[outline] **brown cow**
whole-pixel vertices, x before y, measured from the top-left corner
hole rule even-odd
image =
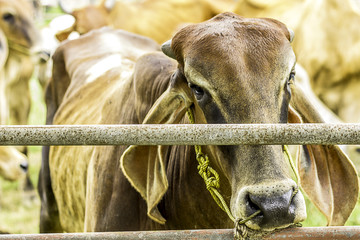
[[[197,23],[208,19],[223,11],[232,9],[235,2],[232,0],[151,0],[127,2],[112,0],[102,0],[100,5],[90,5],[83,8],[73,10],[66,10],[66,7],[61,4],[63,10],[69,13],[75,17],[75,22],[73,26],[57,34],[58,40],[65,40],[72,31],[76,31],[82,34],[89,32],[90,30],[99,28],[105,26],[110,26],[119,29],[125,30],[152,38],[160,44],[171,38],[175,30],[181,25],[185,23]]]
[[[18,151],[15,147],[9,146],[0,146],[0,175],[5,179],[13,181],[24,177],[28,167],[27,159],[25,155]],[[4,81],[2,81],[4,72],[4,65],[7,59],[8,55],[8,49],[7,40],[2,30],[0,28],[0,124],[2,125],[6,124],[7,109],[4,89],[5,91]]]
[[[31,101],[30,96],[29,81],[32,75],[34,68],[34,60],[31,50],[38,40],[38,33],[34,23],[33,8],[32,4],[27,0],[0,0],[0,28],[3,32],[6,38],[8,46],[8,56],[4,65],[2,68],[1,83],[2,90],[0,90],[2,95],[1,97],[4,102],[0,103],[2,107],[1,111],[3,123],[8,124],[18,124],[23,125],[28,123],[28,117],[30,110]],[[30,189],[34,189],[28,175],[25,188]],[[26,147],[18,147],[19,150],[26,153]]]
[[[290,45],[291,35],[285,25],[273,19],[247,19],[231,13],[223,13],[204,23],[190,25],[179,31],[172,40],[162,45],[163,52],[177,61],[172,60],[157,50],[158,46],[153,41],[127,32],[104,29],[90,33],[61,45],[54,55],[53,79],[47,91],[48,124],[157,124],[190,123],[184,113],[189,109],[193,110],[196,123],[208,124],[237,123],[285,123],[289,121],[321,122],[321,118],[294,83],[295,56]],[[61,232],[172,229],[228,228],[234,224],[213,200],[197,170],[194,147],[190,146],[90,146],[84,147],[52,146],[48,155],[44,155],[39,188],[42,200],[41,231]],[[292,180],[288,159],[284,156],[282,146],[262,145],[243,145],[239,146],[203,146],[203,153],[209,157],[211,166],[218,172],[221,180],[220,190],[236,219],[244,219],[255,212],[259,213],[243,226],[255,235],[287,227],[302,221],[306,218],[305,202],[297,184]],[[313,201],[327,217],[330,225],[344,224],[356,203],[358,192],[358,178],[353,165],[337,146],[305,146],[298,164],[302,187]]]

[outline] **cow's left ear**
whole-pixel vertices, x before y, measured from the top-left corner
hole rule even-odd
[[[298,167],[300,178],[300,185],[314,204],[326,217],[329,225],[344,225],[354,208],[357,202],[359,187],[358,176],[355,168],[353,164],[342,150],[337,145],[305,145],[300,148],[298,156]],[[300,87],[293,84],[291,88],[292,96],[291,101],[291,105],[289,109],[289,122],[296,123],[302,122],[305,123],[320,123],[324,122],[319,114]]]
[[[157,207],[158,204],[167,190],[168,184],[165,167],[166,163],[164,160],[167,155],[168,146],[141,146],[133,145],[128,147],[121,157],[121,167],[124,174],[132,185],[141,195],[147,203],[147,212],[149,217],[160,224],[164,224],[166,220],[162,216]],[[192,102],[191,92],[186,83],[180,76],[177,71],[172,77],[170,85],[167,90],[163,93],[150,110],[144,119],[143,124],[174,124],[179,122],[183,117],[187,109],[191,106]]]

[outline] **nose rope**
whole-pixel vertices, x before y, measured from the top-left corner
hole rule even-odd
[[[242,219],[240,218],[235,219],[220,192],[218,190],[220,187],[220,182],[219,175],[214,169],[209,166],[209,159],[207,155],[203,153],[200,145],[195,145],[196,159],[198,162],[198,167],[199,174],[203,179],[205,183],[207,189],[217,204],[222,210],[226,212],[229,218],[235,223],[234,236],[235,239],[245,239],[248,235],[248,227],[244,224],[257,216],[257,215],[261,213],[261,210],[258,210],[249,216]],[[289,161],[292,169],[293,170],[298,182],[299,182],[299,177],[298,175],[287,146],[284,144],[283,149],[285,156]],[[191,108],[187,108],[187,115],[191,124],[195,123],[194,117]],[[291,201],[299,190],[297,185],[293,192],[291,199]]]
[[[227,213],[228,217],[234,222],[236,221],[225,201],[223,197],[218,190],[220,187],[220,182],[219,175],[214,169],[209,166],[209,160],[207,155],[203,153],[200,145],[195,145],[196,158],[199,164],[198,167],[199,174],[203,179],[206,185],[207,190],[208,190],[215,201],[220,208]],[[195,123],[193,114],[191,109],[189,108],[187,111],[187,115],[191,124]]]
[[[283,145],[283,151],[290,164],[292,170],[296,178],[297,184],[293,191],[291,199],[291,202],[295,196],[298,192],[299,191],[299,187],[300,179],[297,171],[293,161],[287,145]]]

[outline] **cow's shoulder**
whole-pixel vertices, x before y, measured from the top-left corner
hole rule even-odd
[[[148,38],[121,30],[117,30],[106,27],[89,32],[74,40],[65,41],[58,47],[53,56],[53,76],[48,87],[46,96],[48,106],[54,110],[49,112],[55,112],[60,105],[64,98],[70,97],[71,93],[76,93],[87,85],[94,84],[98,81],[103,81],[109,74],[121,76],[129,75],[133,69],[138,58],[146,53],[159,50],[159,45],[154,41]]]

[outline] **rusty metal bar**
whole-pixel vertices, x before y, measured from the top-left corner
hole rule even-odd
[[[0,126],[0,145],[130,145],[211,145],[228,145],[251,144],[276,144],[280,145],[287,144],[293,145],[304,144],[360,144],[360,124],[228,124],[224,125],[218,124],[205,124],[201,125],[191,124],[175,125],[171,124],[165,125],[69,125],[25,126]]]
[[[189,239],[193,240],[198,239],[219,240],[217,239],[228,240],[233,240],[233,229],[216,229],[214,230],[195,230],[173,231],[150,231],[128,232],[89,233],[73,233],[51,234],[34,234],[0,235],[0,240],[65,240],[63,239],[72,240],[125,240],[136,239],[159,240],[171,239],[176,240],[184,240]],[[265,236],[261,239],[268,240],[281,240],[285,239],[300,240],[325,240],[338,240],[345,239],[349,240],[356,239],[356,240],[360,239],[360,227],[345,226],[347,227],[314,227],[292,228],[276,232]]]

